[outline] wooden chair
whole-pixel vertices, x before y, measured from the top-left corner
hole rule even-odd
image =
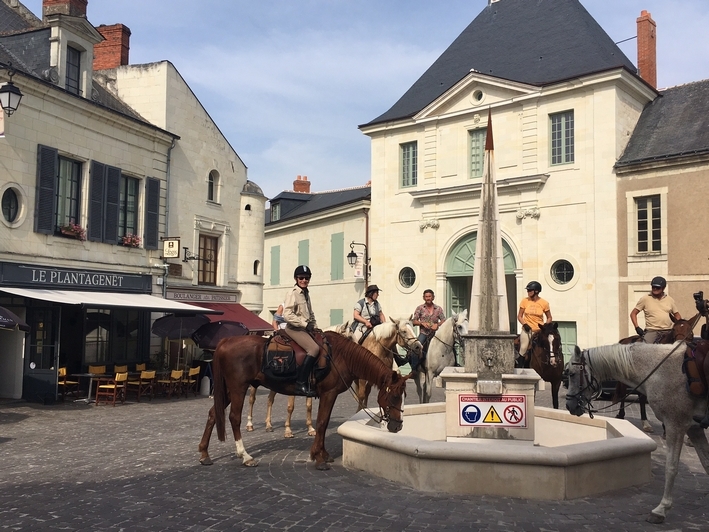
[[[163,394],[170,398],[175,393],[178,397],[181,393],[183,376],[183,370],[172,370],[168,379],[159,379],[157,382],[161,389]]]
[[[140,364],[136,364],[135,367],[135,372],[139,372],[146,371],[146,363],[142,363]]]
[[[106,366],[104,365],[100,366],[96,365],[89,365],[88,368],[88,373],[101,375],[106,373]]]
[[[121,373],[128,372],[128,366],[126,365],[118,365],[114,366],[114,372],[117,373]]]
[[[122,373],[117,373],[114,379],[99,379],[96,391],[95,404],[98,405],[101,397],[105,398],[105,402],[108,403],[109,397],[112,401],[112,405],[115,407],[116,400],[120,395],[121,403],[125,403],[126,391],[126,384],[128,376],[127,372]]]
[[[199,366],[194,368],[190,368],[187,375],[182,379],[182,390],[186,398],[188,396],[189,392],[193,392],[196,398],[198,392],[198,387],[200,370]]]
[[[140,402],[141,395],[147,394],[150,398],[151,402],[154,395],[154,388],[156,371],[148,371],[142,370],[138,380],[131,380],[127,381],[127,391],[133,389],[137,391],[137,401]]]
[[[68,380],[67,375],[67,371],[66,367],[60,367],[58,370],[58,384],[62,394],[62,400],[64,400],[67,395],[73,395],[78,398],[79,388],[79,381]]]

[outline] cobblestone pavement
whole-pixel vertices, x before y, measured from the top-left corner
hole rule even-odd
[[[308,460],[311,438],[306,435],[304,399],[297,399],[293,425],[295,439],[283,439],[286,399],[276,398],[273,434],[264,430],[266,391],[260,390],[256,406],[255,419],[256,432],[245,434],[246,449],[261,462],[257,468],[243,468],[235,457],[230,431],[224,444],[213,437],[210,452],[215,464],[209,467],[199,465],[197,448],[212,400],[202,397],[95,407],[69,401],[47,406],[16,402],[0,402],[0,528],[12,530],[204,530],[372,531],[481,530],[499,531],[654,530],[706,530],[709,526],[709,480],[692,449],[684,449],[675,488],[675,505],[664,525],[650,525],[643,520],[661,499],[665,453],[659,422],[650,414],[658,449],[653,456],[653,480],[644,486],[571,501],[545,502],[496,497],[474,497],[420,492],[356,471],[345,470],[341,463],[342,444],[335,428],[355,412],[355,401],[344,393],[336,403],[326,440],[328,451],[336,458],[331,471],[319,472]],[[631,405],[625,417],[639,427],[638,405]],[[538,393],[537,404],[548,407],[551,402],[549,391]],[[415,387],[409,382],[408,403],[416,402]],[[441,401],[444,393],[437,388],[432,400]]]

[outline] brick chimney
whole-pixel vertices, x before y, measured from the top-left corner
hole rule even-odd
[[[122,65],[129,65],[129,44],[131,32],[129,28],[122,24],[115,24],[110,26],[104,25],[100,25],[95,29],[104,37],[104,41],[94,46],[94,54],[93,69],[97,70],[112,69]]]
[[[656,24],[648,11],[642,10],[640,17],[637,20],[637,57],[638,69],[640,77],[655,88],[657,87],[656,41]]]
[[[310,183],[308,180],[307,176],[298,175],[296,180],[293,183],[293,188],[294,192],[306,193],[310,193]]]
[[[42,5],[42,14],[43,20],[50,15],[59,14],[77,17],[86,17],[88,0],[43,0]]]

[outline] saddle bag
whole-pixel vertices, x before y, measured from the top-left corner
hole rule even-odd
[[[682,368],[683,373],[687,376],[687,390],[692,396],[701,397],[706,397],[706,387],[702,379],[703,375],[698,366],[697,361],[692,350],[688,348],[685,353]]]
[[[272,340],[266,343],[263,356],[262,371],[267,378],[277,380],[292,380],[296,378],[297,374],[297,369],[296,358],[294,350],[285,342],[282,336],[277,343]]]

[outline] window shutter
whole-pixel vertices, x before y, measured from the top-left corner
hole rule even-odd
[[[53,234],[55,230],[56,219],[56,187],[58,172],[58,150],[38,144],[37,181],[34,232],[45,234]]]
[[[106,193],[103,242],[114,244],[118,242],[119,202],[120,204],[120,190],[121,172],[120,168],[110,166],[106,166]]]
[[[336,233],[331,235],[331,281],[344,279],[344,233]]]
[[[146,206],[144,244],[145,249],[157,249],[159,240],[159,221],[160,191],[161,185],[158,179],[149,177],[146,181]]]
[[[301,240],[298,244],[298,265],[305,265],[310,266],[309,259],[309,240]]]
[[[95,161],[91,161],[90,174],[89,206],[88,219],[88,227],[87,236],[88,240],[101,242],[103,239],[104,217],[105,176],[106,166],[102,163]]]
[[[271,246],[270,283],[272,286],[276,286],[280,284],[280,246]]]

